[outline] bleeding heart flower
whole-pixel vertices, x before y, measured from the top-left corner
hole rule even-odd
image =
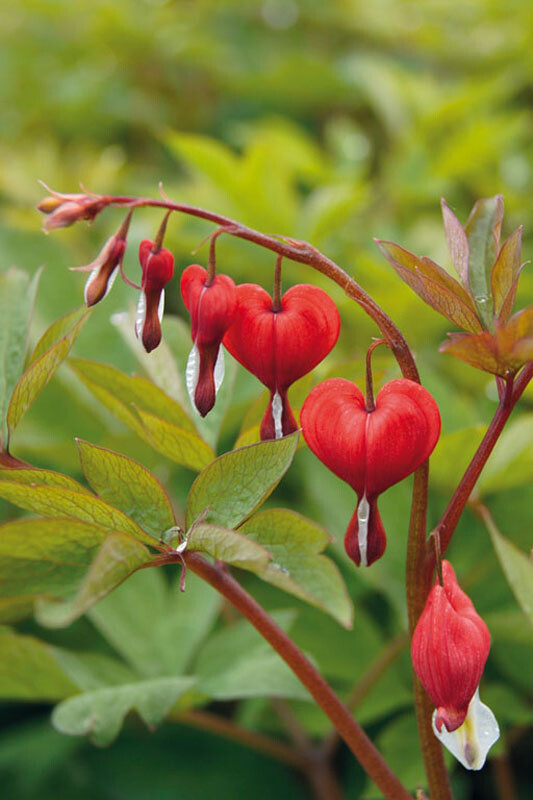
[[[169,250],[161,248],[154,252],[154,243],[149,240],[142,240],[139,249],[139,258],[142,270],[141,292],[137,308],[136,324],[135,328],[137,337],[140,338],[146,351],[151,352],[161,342],[161,324],[164,308],[164,288],[173,276],[174,258]]]
[[[194,264],[187,267],[181,275],[181,292],[184,303],[191,315],[191,334],[193,345],[187,364],[187,386],[191,400],[201,415],[205,416],[214,406],[216,394],[224,377],[224,360],[223,351],[220,345],[224,335],[232,323],[236,306],[236,291],[234,282],[228,275],[218,274],[209,282],[208,273],[202,266]]]
[[[305,439],[310,448],[325,465],[354,489],[358,496],[358,504],[345,534],[345,547],[348,554],[357,565],[368,566],[383,555],[386,545],[386,536],[377,506],[378,495],[413,472],[429,457],[437,442],[440,432],[440,415],[435,402],[427,390],[415,382],[405,379],[392,380],[378,392],[373,410],[367,411],[363,394],[355,384],[346,379],[336,378],[322,382],[311,391],[302,408],[301,423]]]
[[[323,290],[312,285],[302,284],[293,286],[281,298],[279,310],[275,310],[272,298],[261,286],[254,284],[242,284],[237,287],[237,305],[233,323],[223,339],[223,343],[231,354],[247,369],[255,375],[271,392],[270,400],[261,425],[261,440],[279,438],[299,429],[287,399],[287,391],[291,384],[310,371],[332,350],[338,338],[340,327],[340,320],[335,304]]]
[[[478,688],[490,647],[490,635],[486,625],[476,611],[470,599],[459,587],[452,565],[447,561],[442,561],[442,586],[437,579],[428,596],[425,607],[413,634],[411,649],[412,661],[416,673],[436,707],[433,717],[433,727],[436,735],[468,769],[481,769],[488,750],[499,736],[498,725],[490,709],[479,701]]]
[[[97,257],[90,265],[69,268],[73,271],[89,271],[90,273],[84,288],[84,300],[89,307],[94,305],[106,297],[113,285],[118,271],[121,267],[127,243],[127,237],[131,216],[130,212],[115,235],[109,238]]]

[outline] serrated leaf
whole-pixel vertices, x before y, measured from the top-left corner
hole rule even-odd
[[[510,587],[516,599],[529,621],[533,626],[533,563],[527,555],[500,533],[490,518],[485,520],[494,548]]]
[[[91,606],[104,597],[142,565],[150,561],[150,553],[145,546],[130,536],[119,532],[111,532],[105,539],[86,573],[74,598],[64,601],[41,601],[36,608],[36,618],[43,625],[54,628],[65,627],[87,611]]]
[[[468,275],[469,285],[480,317],[488,327],[491,321],[492,312],[491,293],[491,273],[494,262],[499,249],[499,240],[503,215],[503,200],[501,194],[494,197],[478,200],[474,206],[465,227],[469,245],[469,262]]]
[[[329,535],[319,526],[308,519],[294,512],[282,509],[275,509],[258,513],[242,525],[240,531],[261,544],[272,554],[272,559],[259,574],[262,579],[328,612],[344,626],[350,628],[353,620],[353,606],[338,568],[330,559],[320,554],[329,542]]]
[[[146,468],[131,458],[81,440],[77,442],[82,468],[87,481],[100,498],[120,509],[156,538],[160,537],[163,532],[175,524],[174,516],[170,500],[158,479]]]
[[[67,334],[63,336],[46,351],[30,364],[17,383],[13,391],[7,414],[7,423],[10,435],[17,426],[25,413],[35,400],[38,395],[51,379],[64,359],[65,359],[91,313],[89,308],[74,325]]]
[[[127,412],[136,419],[136,415],[133,412],[134,407],[141,409],[194,433],[196,428],[190,418],[177,402],[151,381],[137,375],[129,376],[112,366],[80,358],[70,358],[68,363],[83,382],[93,391],[95,385],[115,399],[114,407],[107,406],[112,412],[116,414],[116,401],[123,405]],[[126,424],[130,424],[125,419],[121,419]]]
[[[105,746],[111,743],[119,733],[126,715],[130,710],[136,710],[147,726],[152,727],[160,723],[175,703],[195,682],[195,678],[185,677],[161,678],[87,692],[68,699],[55,708],[52,717],[53,726],[60,732],[71,735],[89,735],[93,743],[99,746]]]
[[[92,495],[67,488],[53,486],[25,485],[7,481],[0,481],[0,496],[17,506],[45,517],[67,517],[91,523],[110,530],[126,532],[131,534],[135,538],[147,544],[153,544],[153,539],[139,526],[122,512],[107,503]]]
[[[187,546],[188,550],[205,552],[212,556],[216,559],[243,569],[261,573],[266,567],[270,558],[270,553],[261,544],[254,541],[240,532],[205,523],[196,523],[191,528],[187,538]]]
[[[471,298],[462,286],[450,275],[436,263],[427,258],[419,258],[393,242],[377,240],[378,247],[392,265],[399,276],[406,283],[428,304],[457,326],[473,333],[482,332],[482,326],[476,314]]]
[[[514,288],[513,296],[516,294],[517,280],[521,267],[522,235],[522,226],[519,226],[507,239],[503,244],[492,269],[491,276],[491,285],[494,303],[494,314],[505,321],[511,312],[515,296],[508,297],[510,291]]]
[[[86,494],[91,495],[90,491],[69,476],[50,470],[43,469],[13,468],[0,468],[0,481],[8,481],[23,484],[38,484],[44,486],[52,486],[66,488],[81,492]]]
[[[144,436],[153,448],[175,462],[196,471],[200,471],[212,462],[215,456],[213,449],[195,433],[180,427],[171,422],[140,409],[136,409],[145,431]]]
[[[228,700],[246,697],[286,697],[309,700],[309,694],[282,659],[247,621],[241,621],[211,637],[202,649],[195,667],[195,674],[198,678],[197,689],[215,699]],[[294,612],[278,611],[270,616],[285,630],[289,629],[294,619]]]
[[[109,532],[104,528],[77,520],[57,519],[25,519],[6,523],[0,526],[0,596],[5,597],[25,597],[41,595],[60,597],[71,597],[76,591],[88,567]]]
[[[177,576],[172,585],[168,586],[163,570],[155,569],[142,569],[89,611],[90,620],[114,649],[141,675],[148,678],[182,673],[212,626],[220,608],[220,595],[204,581],[189,572],[187,576],[185,593],[180,591]]]
[[[54,654],[54,649],[49,645],[32,636],[22,635],[3,628],[0,632],[0,697],[11,700],[56,701],[69,696],[77,691],[77,686],[72,682],[61,668]]]
[[[82,306],[64,315],[52,323],[43,334],[39,340],[32,353],[29,360],[28,367],[41,356],[54,344],[60,339],[64,337],[87,313],[87,306]]]
[[[40,269],[31,282],[28,274],[21,270],[12,268],[0,273],[0,318],[2,322],[0,326],[0,448],[5,441],[7,436],[6,418],[8,407],[12,393],[22,371],[26,351],[29,328],[40,274]]]
[[[446,239],[451,258],[457,273],[464,287],[468,287],[468,276],[469,246],[467,236],[462,226],[456,216],[449,208],[443,199],[441,202],[441,206],[445,230]]]
[[[229,528],[234,528],[252,513],[272,492],[291,464],[298,442],[298,432],[277,440],[270,440],[229,452],[214,460],[194,481],[189,494],[186,513],[186,523],[188,528],[205,509],[209,508],[207,520]]]

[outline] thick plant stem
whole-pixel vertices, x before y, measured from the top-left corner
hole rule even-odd
[[[347,709],[324,679],[304,654],[253,598],[240,585],[227,570],[217,565],[212,565],[196,553],[185,553],[185,559],[188,567],[217,590],[239,610],[254,626],[279,654],[297,676],[332,722],[369,776],[382,792],[386,800],[412,800],[412,796],[403,786]]]

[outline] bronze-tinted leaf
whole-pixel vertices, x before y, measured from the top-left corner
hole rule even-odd
[[[461,333],[451,333],[448,340],[442,343],[439,349],[443,353],[447,353],[475,367],[494,374],[501,375],[505,374],[507,367],[501,363],[497,353],[494,336],[487,331],[479,334]]]
[[[428,258],[419,258],[395,243],[382,241],[377,241],[379,248],[392,265],[399,276],[405,282],[428,304],[454,324],[472,333],[479,333],[484,329],[476,315],[472,301],[463,287],[440,266]]]
[[[478,200],[474,206],[465,227],[469,245],[469,267],[468,271],[469,285],[479,314],[488,328],[491,321],[492,312],[490,300],[490,277],[492,268],[499,249],[500,234],[503,215],[503,199],[501,195]]]
[[[516,280],[519,274],[521,263],[522,237],[522,225],[506,239],[501,248],[493,267],[491,275],[491,285],[494,302],[494,316],[501,316],[502,309],[505,303],[505,311],[510,314],[512,306],[507,298],[510,291],[514,285],[516,290]]]
[[[442,198],[441,205],[447,244],[454,266],[464,287],[469,287],[468,276],[469,248],[468,239],[464,229],[455,215],[449,208]]]
[[[495,334],[498,350],[510,369],[517,370],[528,361],[533,360],[533,305],[514,314],[505,325],[497,324]]]

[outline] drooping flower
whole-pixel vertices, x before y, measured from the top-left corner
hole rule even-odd
[[[224,357],[221,342],[233,319],[236,307],[236,291],[234,281],[226,274],[217,274],[210,282],[207,271],[201,265],[193,264],[185,269],[181,277],[181,292],[184,303],[190,314],[191,320],[191,334],[193,345],[187,364],[187,386],[191,399],[201,416],[205,416],[214,406],[216,394],[224,377]]]
[[[146,351],[150,352],[159,345],[161,338],[161,322],[164,310],[164,288],[173,276],[174,264],[174,257],[170,251],[163,248],[155,249],[152,240],[142,240],[139,249],[139,258],[142,270],[141,292],[138,303],[135,329],[137,337],[141,340]]]
[[[378,495],[413,472],[429,457],[437,442],[440,432],[440,415],[435,402],[428,391],[417,383],[406,379],[395,379],[386,384],[378,393],[373,410],[367,410],[363,394],[355,384],[346,379],[334,378],[321,383],[312,390],[302,407],[301,423],[305,439],[310,448],[327,467],[354,489],[358,497],[358,503],[345,535],[345,550],[357,565],[369,566],[383,555],[386,545],[386,536],[377,506]]]
[[[270,391],[270,400],[261,425],[261,440],[279,438],[295,431],[298,427],[287,398],[287,392],[291,384],[313,369],[333,348],[338,338],[340,327],[340,320],[336,306],[326,293],[318,287],[305,284],[294,285],[281,297],[279,310],[275,310],[272,298],[261,286],[254,284],[237,285],[237,305],[233,322],[223,339],[223,343],[231,354],[248,370],[254,374]]]
[[[486,625],[476,611],[470,599],[458,584],[452,565],[447,561],[442,561],[442,585],[436,580],[428,596],[425,607],[413,634],[411,649],[413,668],[436,707],[433,717],[433,727],[435,734],[468,769],[481,769],[488,750],[499,736],[498,725],[490,709],[479,701],[479,685],[490,648],[490,635]]]
[[[117,233],[110,237],[95,260],[90,265],[79,267],[71,267],[72,271],[89,271],[90,273],[84,288],[84,297],[86,305],[90,307],[106,297],[113,285],[118,271],[121,266],[123,260],[127,242],[127,235],[131,218],[131,211],[122,224]]]

